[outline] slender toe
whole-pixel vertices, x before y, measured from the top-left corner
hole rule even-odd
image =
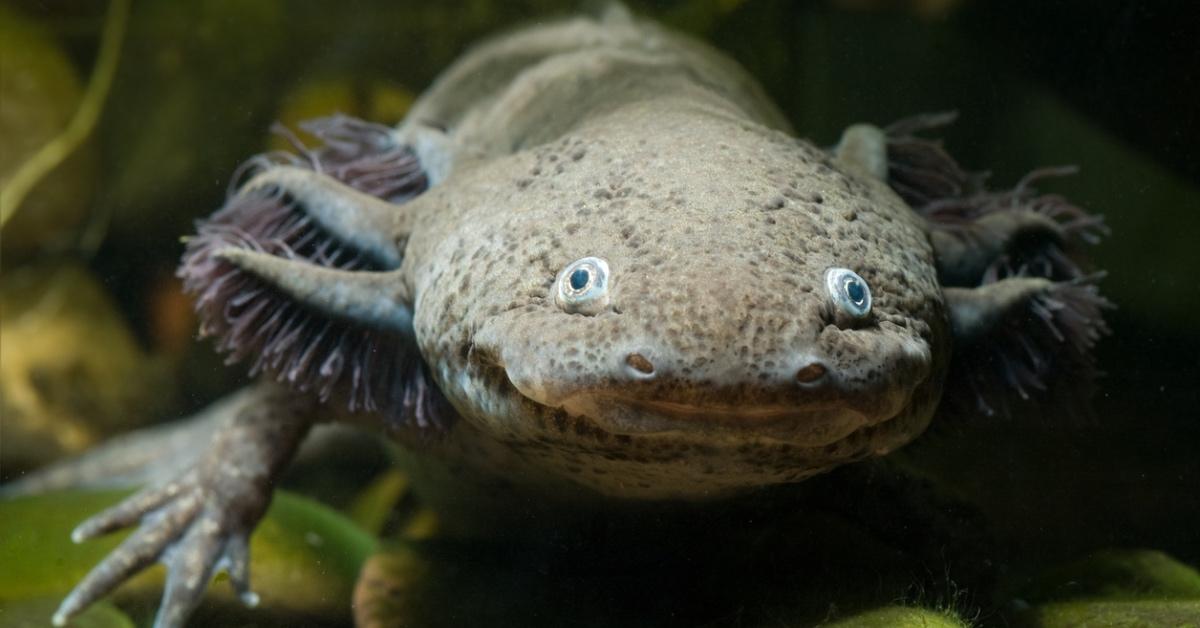
[[[55,625],[63,625],[72,617],[113,590],[128,578],[155,562],[174,538],[174,534],[167,534],[160,528],[141,528],[135,532],[84,577],[62,602],[54,615]]]
[[[257,606],[258,596],[250,589],[249,572],[249,559],[248,542],[245,535],[238,535],[229,539],[225,547],[224,556],[230,581],[235,591],[245,604],[250,607]]]
[[[171,628],[183,625],[186,619],[199,604],[215,569],[224,541],[220,526],[214,521],[202,518],[191,527],[167,560],[168,575],[161,605],[154,624],[155,628]]]
[[[189,480],[185,476],[183,480],[175,481],[165,485],[146,489],[134,494],[112,507],[84,521],[73,530],[71,536],[73,542],[78,543],[133,525],[142,519],[146,514],[162,505],[180,492],[182,486]]]

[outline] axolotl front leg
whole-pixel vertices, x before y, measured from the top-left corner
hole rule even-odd
[[[139,528],[95,568],[66,597],[53,617],[54,625],[60,625],[135,574],[160,559],[166,564],[168,576],[155,627],[180,626],[199,603],[215,570],[224,568],[241,599],[252,606],[258,602],[249,585],[248,538],[270,504],[274,484],[314,422],[313,402],[274,384],[261,384],[241,394],[199,461],[176,477],[135,494],[78,526],[71,536],[76,543],[137,524]]]
[[[331,401],[352,412],[371,412],[419,426],[434,424],[427,387],[411,385],[421,366],[413,338],[410,295],[400,273],[401,245],[412,219],[399,203],[424,190],[424,174],[406,146],[395,143],[390,129],[343,117],[318,121],[317,134],[338,140],[329,147],[307,152],[309,167],[254,160],[260,171],[244,184],[189,242],[180,273],[186,290],[195,295],[204,333],[216,337],[218,347],[233,361],[249,361],[252,373],[281,383],[263,383],[242,395],[200,459],[171,480],[137,494],[79,526],[72,536],[77,542],[137,524],[139,529],[85,577],[63,602],[53,620],[59,625],[154,561],[166,562],[167,584],[155,626],[159,628],[181,626],[199,602],[215,570],[224,568],[244,601],[254,603],[248,580],[248,537],[268,507],[275,482],[318,417],[337,413]]]

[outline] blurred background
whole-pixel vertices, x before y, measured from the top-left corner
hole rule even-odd
[[[1096,266],[1109,271],[1102,290],[1118,306],[1108,317],[1114,333],[1100,347],[1101,380],[1094,421],[1083,424],[1047,417],[939,427],[903,452],[905,462],[984,510],[1007,538],[1047,560],[1073,558],[1099,547],[1152,547],[1193,565],[1200,564],[1200,137],[1200,26],[1191,2],[1105,0],[665,0],[628,3],[631,9],[709,41],[744,64],[788,114],[799,134],[827,146],[853,121],[882,124],[920,112],[958,110],[959,121],[943,133],[947,147],[967,168],[991,171],[993,187],[1008,187],[1039,165],[1078,164],[1080,174],[1040,184],[1106,217],[1113,235],[1091,253]],[[106,65],[102,56],[108,1],[6,0],[0,4],[0,186],[11,184],[28,161],[87,110],[97,115],[65,149],[65,159],[30,183],[18,206],[7,201],[0,239],[0,395],[0,480],[12,477],[128,429],[185,416],[242,383],[243,368],[225,368],[208,343],[196,340],[196,320],[173,272],[193,222],[221,205],[230,174],[248,156],[280,145],[268,127],[340,111],[391,125],[439,71],[481,35],[602,4],[539,0],[429,2],[366,0],[287,2],[283,0],[134,0]]]

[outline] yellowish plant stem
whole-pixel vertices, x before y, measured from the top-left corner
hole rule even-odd
[[[101,112],[117,68],[129,10],[129,0],[111,0],[100,41],[100,47],[93,75],[79,107],[65,129],[21,165],[5,187],[0,192],[0,229],[14,216],[27,195],[42,179],[71,155],[93,130]]]

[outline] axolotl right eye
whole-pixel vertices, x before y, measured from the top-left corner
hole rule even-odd
[[[608,305],[608,290],[609,268],[606,260],[596,257],[586,257],[575,261],[565,267],[559,274],[556,280],[555,302],[566,312],[593,315],[602,311]]]
[[[852,320],[863,320],[870,314],[872,301],[870,290],[865,280],[852,270],[834,267],[826,270],[825,277],[825,282],[828,295],[832,303],[840,313]]]

